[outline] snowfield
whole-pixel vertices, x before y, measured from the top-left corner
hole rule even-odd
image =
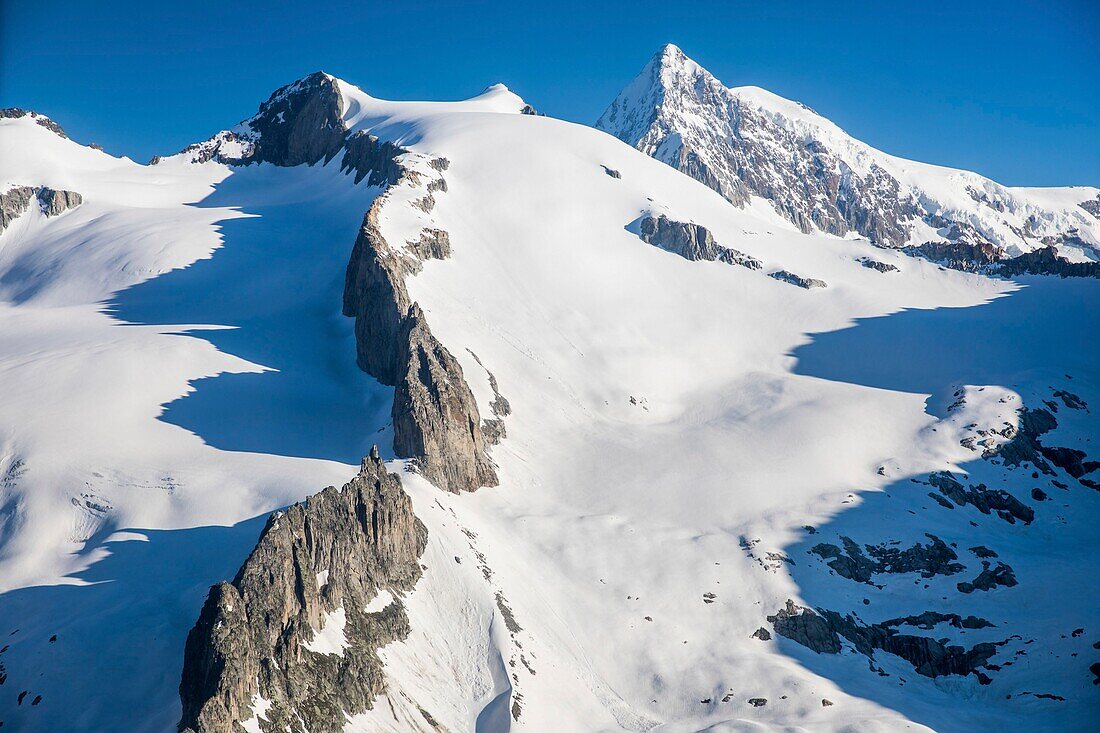
[[[406,599],[412,636],[382,650],[389,689],[369,713],[348,717],[346,731],[433,730],[426,716],[451,731],[860,731],[1091,730],[1100,716],[1100,693],[1088,666],[1100,659],[1096,553],[1100,495],[1057,467],[1051,476],[1012,466],[965,444],[1021,424],[1018,409],[1054,401],[1058,426],[1042,439],[1100,460],[1095,409],[1100,409],[1100,282],[1037,277],[1005,281],[950,270],[857,240],[800,232],[761,200],[737,209],[713,190],[601,131],[549,118],[518,114],[524,101],[499,85],[464,103],[386,102],[339,81],[345,123],[424,156],[447,158],[446,186],[429,213],[408,206],[412,193],[396,190],[382,212],[381,231],[393,245],[415,240],[424,225],[448,231],[453,253],[406,280],[440,341],[456,356],[485,417],[494,398],[490,372],[512,408],[505,439],[491,450],[502,485],[460,495],[441,491],[413,472],[400,475],[429,534],[424,576]],[[84,204],[49,219],[33,207],[0,235],[0,647],[0,720],[15,731],[174,731],[184,640],[212,583],[234,576],[270,512],[351,477],[373,442],[392,459],[391,391],[357,369],[351,321],[340,315],[344,272],[363,214],[380,191],[328,165],[289,167],[195,163],[182,154],[148,167],[78,145],[25,118],[0,120],[0,185],[48,186],[81,193]],[[988,618],[991,627],[920,632],[964,644],[998,642],[988,686],[972,675],[924,676],[893,654],[818,654],[776,634],[769,620],[788,600],[877,622],[933,611]],[[812,548],[847,535],[863,545],[927,543],[929,533],[956,549],[955,574],[882,573],[866,584],[837,576]],[[719,243],[761,260],[763,269],[686,259],[642,241],[632,223],[650,214],[705,226]],[[1027,525],[929,498],[928,475],[944,471],[1008,491],[1035,510]],[[962,593],[955,586],[982,572],[979,544],[1013,567],[1019,585]],[[342,609],[314,638],[320,653],[340,654],[345,645]],[[828,284],[809,291],[767,276],[782,269]],[[245,730],[261,730],[265,701],[258,698]],[[896,273],[866,268],[861,257],[896,265]],[[1088,403],[1077,410],[1059,390]]]

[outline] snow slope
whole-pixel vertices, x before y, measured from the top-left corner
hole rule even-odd
[[[861,242],[801,233],[761,201],[737,210],[714,191],[601,132],[553,119],[515,114],[523,102],[499,86],[462,103],[386,103],[338,81],[345,122],[422,155],[448,158],[447,187],[428,214],[397,194],[383,210],[381,228],[389,242],[412,241],[426,224],[449,232],[453,254],[407,280],[438,338],[458,358],[484,415],[490,414],[490,372],[512,406],[505,440],[493,449],[502,485],[470,494],[446,494],[409,472],[401,476],[429,533],[425,575],[408,598],[411,638],[382,650],[390,689],[370,713],[349,720],[347,730],[431,730],[422,709],[449,730],[974,730],[1014,724],[1037,730],[1088,730],[1100,700],[1087,670],[1100,626],[1095,610],[1097,492],[1074,483],[1027,528],[936,506],[917,480],[938,469],[971,470],[1026,497],[1031,474],[981,461],[961,441],[981,426],[1017,421],[1015,406],[1050,399],[1052,385],[1100,405],[1095,344],[1097,283],[1036,278],[1018,284],[951,271]],[[343,272],[362,214],[378,192],[328,166],[234,166],[176,155],[148,168],[82,148],[24,120],[2,120],[0,146],[6,180],[80,192],[86,204],[49,221],[30,212],[0,236],[2,530],[0,632],[8,636],[0,717],[18,730],[170,730],[176,723],[182,646],[209,584],[232,575],[254,542],[265,513],[348,478],[372,441],[387,452],[390,391],[357,371],[350,324],[339,316]],[[750,636],[788,599],[883,619],[936,608],[986,615],[998,624],[986,637],[1036,639],[1027,660],[981,686],[973,676],[923,677],[895,656],[876,654],[880,677],[857,652],[819,656],[784,639],[764,642]],[[964,573],[928,593],[915,573],[880,578],[881,589],[842,582],[805,550],[806,526],[871,542],[913,542],[929,530],[959,544]],[[762,260],[763,270],[686,260],[641,241],[634,223],[648,213],[704,225],[720,243]],[[963,596],[952,585],[981,571],[970,544],[994,546],[1018,570],[1019,586]],[[1067,408],[1059,412],[1061,444],[1092,448],[1095,423]],[[807,291],[766,276],[781,269],[824,280],[829,287]],[[896,264],[899,272],[882,273],[862,265],[861,256]],[[960,385],[969,399],[948,411]]]

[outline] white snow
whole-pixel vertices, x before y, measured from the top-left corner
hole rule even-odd
[[[321,628],[315,631],[314,637],[310,641],[303,644],[306,649],[321,654],[342,656],[345,649],[350,646],[345,634],[345,630],[347,622],[345,609],[341,607],[331,612],[324,613]]]
[[[385,102],[339,81],[348,123],[410,148],[412,166],[438,155],[451,161],[431,215],[408,209],[417,190],[396,190],[383,211],[382,232],[396,246],[432,225],[450,232],[453,254],[407,281],[436,335],[459,361],[487,417],[487,368],[512,406],[505,440],[492,450],[502,485],[459,496],[444,493],[392,462],[429,533],[424,577],[405,598],[412,635],[381,650],[388,690],[349,730],[430,730],[421,708],[450,730],[660,730],[960,731],[1001,726],[1085,731],[1097,698],[1087,674],[1066,674],[1073,625],[1100,628],[1095,611],[1097,494],[1078,488],[1043,506],[1028,529],[975,515],[982,527],[964,535],[912,479],[946,468],[991,483],[1001,476],[959,440],[1015,418],[1016,399],[1034,407],[1048,384],[1065,385],[1100,404],[1096,348],[1084,337],[1099,330],[1096,281],[991,280],[875,249],[863,241],[799,234],[765,205],[739,210],[702,185],[601,132],[557,120],[516,114],[523,102],[502,87],[457,103]],[[18,628],[4,657],[10,687],[44,695],[42,706],[3,709],[17,730],[170,730],[178,722],[181,650],[210,584],[234,576],[270,511],[349,478],[373,442],[389,455],[391,392],[355,369],[351,322],[339,315],[344,270],[361,218],[378,191],[356,186],[334,164],[287,169],[193,165],[175,157],[149,168],[82,148],[23,120],[2,120],[0,144],[6,179],[79,191],[87,203],[58,220],[28,219],[0,236],[0,537],[0,635]],[[1039,641],[987,689],[970,679],[926,679],[889,654],[875,657],[892,677],[875,676],[859,654],[815,655],[782,640],[765,643],[749,637],[787,598],[829,606],[866,592],[870,620],[922,610],[981,569],[965,548],[981,541],[1012,556],[1021,586],[963,597],[958,612],[988,614],[1005,633]],[[913,577],[891,578],[883,589],[844,586],[805,551],[804,524],[850,532],[861,542],[916,541],[928,530],[956,543],[967,570],[915,595]],[[646,210],[703,224],[722,244],[830,286],[809,292],[738,266],[687,261],[643,242],[627,228]],[[308,649],[338,655],[347,646],[343,608],[327,615]],[[1092,448],[1088,416],[1062,409],[1057,444]],[[73,541],[73,514],[85,494],[109,509]],[[1018,694],[1052,679],[1065,704]],[[882,274],[861,266],[859,256],[891,261],[901,272]],[[768,565],[766,552],[786,553],[796,563]],[[393,596],[382,590],[370,610],[381,611]],[[947,411],[960,388],[967,401]],[[254,699],[254,726],[266,707]]]

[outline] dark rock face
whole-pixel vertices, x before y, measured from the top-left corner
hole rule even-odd
[[[355,243],[346,273],[343,300],[343,315],[355,318],[355,329],[358,363],[360,368],[384,384],[395,386],[401,378],[403,372],[402,351],[400,339],[406,314],[412,305],[403,282],[408,267],[389,247],[382,236],[379,227],[379,216],[383,201],[381,197],[370,206]]]
[[[1039,440],[1041,436],[1057,427],[1057,421],[1052,413],[1042,408],[1033,409],[1024,407],[1019,412],[1019,429],[1009,442],[990,452],[983,455],[987,458],[1000,457],[1006,466],[1017,467],[1024,463],[1029,463],[1045,474],[1052,475],[1054,472],[1042,455]]]
[[[405,319],[401,339],[406,371],[398,385],[393,404],[394,448],[399,456],[414,458],[418,471],[439,487],[455,493],[497,484],[497,476],[488,456],[477,405],[456,359],[432,334],[418,305],[413,303]]]
[[[1100,194],[1095,198],[1077,204],[1083,209],[1097,218],[1100,219]]]
[[[35,188],[23,186],[24,187],[14,187],[5,192],[0,194],[0,234],[17,218],[27,211],[31,200],[35,194]]]
[[[965,618],[953,613],[947,614],[931,611],[926,611],[918,615],[897,618],[882,622],[884,626],[912,625],[925,630],[931,630],[934,626],[946,622],[955,628],[966,629],[978,629],[995,626],[985,619],[971,615]]]
[[[411,256],[395,252],[380,232],[379,215],[388,198],[384,193],[369,208],[358,236],[346,272],[343,308],[344,316],[354,317],[358,366],[384,384],[397,387],[392,412],[394,423],[394,448],[399,457],[414,459],[415,468],[439,487],[452,492],[477,490],[481,486],[497,486],[498,479],[486,450],[490,442],[503,436],[503,426],[484,435],[477,405],[456,359],[433,335],[420,308],[410,300],[404,278],[420,270],[420,259],[447,257],[450,253],[450,238],[443,230],[423,229],[420,240],[410,244]]]
[[[421,230],[420,237],[417,241],[408,243],[409,247],[421,261],[431,259],[442,260],[448,258],[451,253],[449,234],[445,231],[433,228],[425,228]]]
[[[1070,277],[1083,277],[1100,278],[1100,262],[1072,262],[1058,254],[1058,250],[1053,245],[1025,253],[1015,257],[1002,260],[992,269],[995,274],[1005,277],[1030,274],[1039,275],[1055,275],[1063,278]]]
[[[268,162],[279,166],[312,165],[322,160],[329,162],[342,147],[347,131],[342,120],[342,102],[335,80],[322,72],[316,72],[304,78],[277,90],[248,122],[253,134],[254,146],[249,162]]]
[[[399,594],[410,590],[421,574],[418,559],[426,545],[426,534],[396,476],[389,474],[375,452],[364,461],[359,475],[341,489],[331,487],[269,518],[256,546],[232,582],[213,586],[198,620],[187,639],[180,692],[183,710],[179,730],[216,733],[240,729],[234,721],[247,720],[255,714],[252,699],[257,694],[271,704],[258,724],[265,732],[340,733],[347,713],[365,712],[385,686],[377,650],[386,644],[406,637],[410,626]],[[309,649],[317,634],[339,609],[345,617],[344,648],[337,654]],[[369,605],[383,591],[398,597],[382,609],[368,611]]]
[[[903,247],[902,251],[911,256],[920,257],[953,269],[970,272],[977,272],[1001,260],[1005,254],[1003,249],[987,242],[947,241],[949,242],[927,242],[920,245]]]
[[[929,474],[929,483],[958,506],[971,505],[987,516],[993,512],[1012,525],[1017,519],[1029,525],[1035,517],[1034,510],[1024,504],[1006,491],[989,489],[984,484],[972,485],[967,489],[949,472],[945,471]]]
[[[75,192],[51,189],[47,187],[36,187],[21,186],[12,188],[0,194],[0,234],[4,231],[12,222],[28,210],[32,199],[36,199],[43,214],[49,217],[58,215],[69,209],[79,206],[83,201],[82,196]]]
[[[0,119],[18,119],[29,116],[39,125],[44,127],[54,133],[63,138],[68,139],[68,136],[60,125],[48,117],[39,113],[29,110],[18,108],[2,108],[0,111]]]
[[[761,269],[762,265],[759,260],[733,249],[718,244],[709,230],[697,224],[674,221],[661,214],[659,217],[647,216],[640,220],[640,235],[643,241],[692,261],[721,261],[726,263],[739,265],[755,270]]]
[[[794,641],[818,653],[827,653],[834,654],[840,652],[841,644],[837,632],[819,615],[813,610],[798,606],[788,599],[785,608],[767,618],[778,634]]]
[[[802,277],[786,270],[781,270],[769,274],[770,277],[805,289],[822,288],[827,287],[827,283],[818,279]]]
[[[872,658],[877,649],[895,655],[909,662],[917,673],[929,677],[976,673],[984,685],[989,679],[978,672],[996,652],[996,644],[980,643],[969,649],[960,646],[950,645],[928,637],[899,633],[894,627],[917,620],[927,622],[945,620],[952,621],[954,617],[929,612],[919,617],[909,617],[868,625],[851,615],[843,616],[833,611],[819,609],[818,613],[798,606],[788,599],[786,607],[768,618],[777,633],[819,653],[838,653],[841,649],[841,636],[851,642],[860,653]],[[966,628],[979,628],[984,620],[968,616]]]
[[[968,594],[976,590],[988,591],[998,586],[1012,587],[1018,584],[1013,569],[1005,563],[998,561],[995,566],[991,567],[991,562],[983,561],[983,570],[972,582],[962,582],[956,585],[959,592]]]
[[[899,271],[899,268],[894,265],[866,258],[862,258],[860,261],[863,267],[876,270],[883,273]]]
[[[363,131],[359,131],[348,137],[344,144],[345,153],[341,161],[341,170],[355,172],[355,182],[358,183],[367,177],[368,185],[394,185],[404,172],[395,158],[406,151],[391,143],[380,139]]]
[[[958,556],[949,546],[937,537],[927,534],[931,542],[927,545],[916,543],[911,548],[901,549],[888,545],[865,545],[866,550],[872,557],[867,557],[857,543],[847,537],[840,537],[844,547],[843,551],[835,545],[822,543],[811,548],[810,552],[826,560],[828,565],[839,575],[854,581],[872,584],[873,575],[879,573],[901,573],[918,572],[927,579],[938,574],[951,575],[962,571],[964,566],[956,562]]]
[[[38,188],[37,197],[43,212],[47,216],[56,216],[69,209],[79,206],[83,201],[82,196],[75,192],[51,189],[46,187]]]
[[[612,169],[606,166],[601,166],[606,174],[610,177],[616,179],[621,179],[621,174],[618,170]]]

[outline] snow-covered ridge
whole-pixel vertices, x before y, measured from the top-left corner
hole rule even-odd
[[[1052,245],[1070,261],[1100,260],[1100,189],[1091,187],[1037,188],[1008,188],[975,173],[911,161],[889,155],[857,140],[808,107],[754,86],[728,88],[671,43],[659,51],[615,99],[598,121],[596,126],[709,185],[737,206],[745,205],[751,197],[763,197],[803,231],[817,230],[840,236],[859,234],[884,247],[918,246],[930,242],[989,243],[1010,257]]]

